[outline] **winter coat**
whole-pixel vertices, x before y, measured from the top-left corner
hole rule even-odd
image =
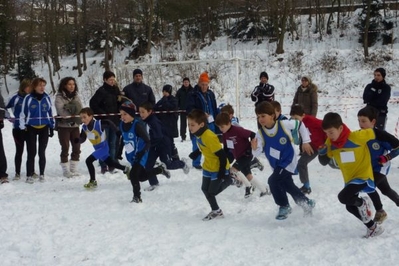
[[[137,83],[133,82],[123,88],[123,91],[126,97],[130,99],[136,106],[137,110],[141,104],[145,102],[149,102],[153,105],[155,105],[155,96],[151,87],[143,83]]]
[[[165,132],[167,136],[174,138],[179,136],[178,133],[178,128],[177,123],[178,117],[178,113],[157,113],[156,115],[158,119],[162,122],[163,126],[166,130]],[[167,97],[165,96],[155,104],[154,109],[156,111],[174,111],[178,110],[178,102],[176,98],[172,95],[171,95]]]
[[[178,90],[176,94],[176,98],[178,102],[178,108],[181,110],[186,110],[187,104],[188,95],[193,91],[193,88],[190,84],[189,87],[185,87],[183,86],[179,89]]]
[[[302,88],[302,86],[298,87],[293,100],[293,104],[291,105],[295,105],[297,104],[302,106],[304,110],[305,114],[315,116],[317,115],[318,107],[318,89],[317,85],[313,84],[310,78],[306,76],[307,80],[308,78],[309,84],[306,88]]]
[[[112,114],[119,113],[119,102],[121,98],[121,94],[117,86],[111,86],[104,82],[103,86],[100,87],[95,93],[90,100],[90,107],[94,112],[96,114]],[[101,119],[108,119],[112,121],[115,125],[119,125],[119,115],[111,115],[109,116],[101,117]]]
[[[391,95],[391,88],[384,80],[380,82],[376,82],[374,79],[372,82],[365,87],[363,94],[363,99],[365,104],[372,106],[377,109],[380,113],[388,113],[388,109],[387,105]]]
[[[25,93],[22,94],[18,92],[12,96],[11,97],[8,102],[6,106],[6,110],[7,109],[11,108],[13,112],[15,118],[19,118],[21,111],[24,98],[27,94]],[[19,129],[20,121],[19,119],[14,119],[13,122],[13,128],[18,129]]]
[[[50,97],[47,93],[39,94],[33,92],[27,95],[24,99],[22,105],[20,116],[19,115],[20,121],[20,129],[25,131],[26,125],[35,127],[44,126],[49,126],[49,128],[54,128],[55,125],[52,110],[52,105]]]
[[[78,117],[68,118],[56,118],[56,128],[62,127],[63,128],[68,127],[78,128],[81,123],[81,118],[80,120],[79,114],[82,108],[82,104],[80,99],[76,92],[68,97],[66,91],[56,93],[55,104],[56,110],[58,116],[68,116],[75,115]]]
[[[255,101],[255,106],[256,106],[262,102],[264,101],[268,101],[269,102],[274,101],[274,97],[275,89],[273,85],[260,83],[259,85],[255,87],[251,94],[251,98],[254,103]]]

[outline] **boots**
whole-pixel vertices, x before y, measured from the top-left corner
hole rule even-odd
[[[70,172],[68,163],[60,163],[61,167],[62,167],[63,175],[63,176],[68,178],[72,177],[72,173]]]
[[[80,175],[78,171],[78,167],[79,161],[70,160],[70,171],[73,177],[74,176],[78,176]]]

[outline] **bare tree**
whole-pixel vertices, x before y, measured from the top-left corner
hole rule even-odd
[[[363,43],[364,53],[365,59],[367,59],[369,55],[368,44],[368,35],[370,24],[371,5],[372,0],[367,0],[366,4],[367,6],[367,10],[365,22]]]

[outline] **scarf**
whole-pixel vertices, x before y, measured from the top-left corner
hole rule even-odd
[[[343,129],[340,135],[337,140],[333,141],[331,139],[331,143],[338,148],[342,148],[345,144],[351,132],[349,128],[344,124],[343,125]]]

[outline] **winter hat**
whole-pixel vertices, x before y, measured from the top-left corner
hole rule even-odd
[[[381,73],[382,77],[385,78],[386,74],[386,70],[383,68],[378,68],[374,71],[377,72]]]
[[[259,79],[261,79],[262,77],[266,77],[264,78],[269,79],[268,74],[264,71],[260,73],[260,75]]]
[[[205,72],[201,73],[201,74],[199,78],[198,83],[200,83],[204,82],[209,83],[210,81],[208,74],[208,72]]]
[[[172,86],[168,84],[166,85],[164,85],[162,91],[165,91],[169,93],[170,95],[172,92]]]
[[[124,111],[130,115],[130,116],[135,117],[136,109],[136,107],[133,102],[129,101],[124,102],[122,105],[121,105],[119,109]]]
[[[115,77],[115,74],[113,72],[109,71],[105,71],[103,74],[103,80],[107,80],[112,77]]]
[[[137,75],[138,74],[143,75],[143,73],[141,69],[135,69],[133,72],[133,76]]]

